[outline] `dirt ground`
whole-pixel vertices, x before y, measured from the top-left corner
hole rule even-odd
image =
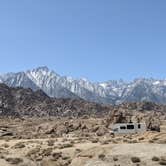
[[[166,165],[166,121],[163,121],[161,127],[161,132],[155,132],[147,131],[146,133],[131,135],[121,135],[113,136],[109,133],[109,129],[104,128],[104,119],[95,119],[91,118],[91,119],[28,119],[1,119],[0,124],[0,166],[72,166],[142,166],[151,166]]]

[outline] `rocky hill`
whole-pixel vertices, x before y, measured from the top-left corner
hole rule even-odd
[[[74,99],[52,98],[50,97],[45,93],[41,90],[38,90],[34,91],[29,88],[19,88],[21,87],[14,88],[8,87],[8,86],[4,84],[0,84],[0,116],[23,117],[27,116],[30,117],[48,117],[52,116],[61,117],[82,117],[85,115],[98,117],[96,116],[103,116],[107,115],[111,112],[117,110],[130,111],[131,113],[138,112],[144,112],[148,111],[152,112],[166,112],[166,106],[153,103],[149,102],[144,102],[140,103],[136,102],[129,103],[125,103],[118,105],[108,105],[100,104],[92,102],[89,102],[82,99]]]
[[[35,116],[40,117],[57,116],[61,117],[68,116],[73,116],[78,117],[76,116],[90,115],[94,114],[95,115],[101,115],[111,110],[112,106],[107,106],[90,102],[85,101],[81,99],[60,99],[52,98],[48,96],[41,90],[32,91],[29,87],[29,89],[19,88],[21,87],[14,88],[8,87],[8,86],[4,84],[0,84],[0,116],[11,116],[13,117],[26,116],[30,117]]]

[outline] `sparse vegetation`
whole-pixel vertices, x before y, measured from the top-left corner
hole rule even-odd
[[[71,166],[84,166],[79,163],[89,162],[90,161],[95,163],[95,161],[101,163],[111,163],[117,165],[121,165],[125,163],[132,163],[136,166],[148,162],[148,164],[157,165],[164,165],[165,163],[164,148],[165,144],[159,144],[160,141],[166,140],[166,134],[163,132],[158,133],[149,131],[145,133],[141,134],[129,135],[116,135],[115,134],[113,138],[109,133],[109,128],[105,129],[105,122],[106,122],[103,118],[75,119],[68,118],[36,119],[30,119],[18,120],[12,119],[4,120],[3,118],[0,122],[0,127],[6,125],[6,121],[9,130],[11,130],[14,124],[15,128],[12,131],[15,136],[7,137],[8,142],[4,141],[7,139],[1,137],[0,144],[0,156],[1,160],[6,160],[9,164],[14,163],[21,162],[18,164],[12,164],[20,166],[25,165],[29,166],[34,165],[37,163],[41,163],[41,166],[46,166],[50,164],[54,165],[58,164],[68,166],[71,162]],[[145,158],[138,157],[127,157],[131,155],[131,150],[129,149],[133,149],[133,154],[138,152],[145,153]],[[98,136],[97,137],[96,132],[100,130],[104,128],[104,135]],[[157,148],[159,150],[157,152],[153,151],[154,147],[161,147],[161,151]],[[155,141],[149,147],[149,140]],[[148,161],[146,158],[146,153],[148,156]],[[157,158],[155,155],[161,156]],[[19,159],[23,159],[22,163]],[[145,147],[145,146],[147,146],[147,152]],[[20,158],[14,160],[13,158]],[[155,144],[157,140],[158,144]],[[57,132],[58,128],[60,130]],[[134,144],[137,142],[139,144]]]
[[[49,140],[48,141],[48,146],[54,146],[55,141],[51,139]]]
[[[73,144],[71,143],[62,143],[64,144],[59,144],[59,149],[69,148],[73,147]]]
[[[21,142],[19,142],[15,144],[12,148],[19,149],[20,148],[24,148],[25,146],[25,144]]]
[[[8,148],[9,148],[9,144],[5,143],[1,145],[1,147]]]
[[[10,163],[11,164],[15,164],[15,165],[23,162],[23,159],[19,158],[15,158],[9,157],[10,158],[6,158],[6,161]]]
[[[140,158],[138,157],[131,157],[131,161],[134,163],[138,163],[141,162]]]
[[[113,161],[118,161],[118,157],[117,156],[113,156]]]
[[[162,165],[166,165],[166,161],[162,160],[158,162],[160,163],[158,164]]]
[[[105,154],[99,154],[98,157],[99,159],[104,160],[105,156]]]
[[[152,161],[159,161],[161,159],[158,157],[154,156],[153,158],[152,156]]]
[[[55,161],[62,157],[62,152],[56,152],[52,153],[52,156]]]

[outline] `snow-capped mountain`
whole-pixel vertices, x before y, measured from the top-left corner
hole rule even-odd
[[[124,82],[123,80],[115,81],[113,80],[105,82],[99,83],[94,83],[84,78],[80,79],[74,79],[68,76],[61,76],[54,71],[50,70],[46,67],[40,67],[35,69],[17,73],[9,73],[0,75],[0,83],[4,83],[12,87],[19,87],[30,88],[34,90],[41,89],[51,97],[62,98],[82,98],[89,101],[104,103],[119,104],[117,103],[136,101],[150,101],[160,103],[166,103],[166,80],[160,80],[149,78],[151,79],[140,78],[135,80],[131,82]]]
[[[53,71],[50,70],[46,67],[39,67],[39,68],[31,70],[29,70],[26,72],[25,73],[28,77],[31,80],[41,89],[47,94],[51,97],[62,98],[78,98],[78,96],[77,95],[73,93],[65,87],[60,84],[59,83],[60,78],[61,78],[58,74]]]

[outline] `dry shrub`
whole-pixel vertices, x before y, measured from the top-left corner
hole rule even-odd
[[[16,143],[12,148],[16,149],[20,148],[24,148],[25,147],[24,143],[20,142]]]
[[[152,161],[159,161],[161,159],[158,157],[154,156],[153,158],[152,156]]]
[[[1,147],[8,148],[10,146],[6,143],[5,143],[1,145]]]
[[[55,161],[62,157],[62,152],[56,152],[52,153],[53,160]]]
[[[166,165],[166,161],[162,161],[162,160],[158,163],[161,165]]]
[[[113,157],[113,161],[118,161],[118,157],[114,156]]]
[[[105,154],[99,154],[98,157],[99,159],[104,160],[105,156]]]
[[[15,165],[20,163],[23,162],[23,159],[19,158],[14,158],[8,157],[10,158],[6,158],[6,161],[10,163],[11,164],[15,164]]]
[[[48,140],[48,146],[54,146],[55,141],[51,139],[52,140]]]
[[[131,157],[131,161],[134,163],[142,162],[141,161],[139,157],[138,157]]]
[[[30,150],[26,155],[28,157],[32,157],[30,156],[35,155],[40,152],[40,148],[38,147],[35,148]]]
[[[69,143],[65,143],[63,144],[59,144],[59,149],[61,149],[73,147],[73,144]]]

